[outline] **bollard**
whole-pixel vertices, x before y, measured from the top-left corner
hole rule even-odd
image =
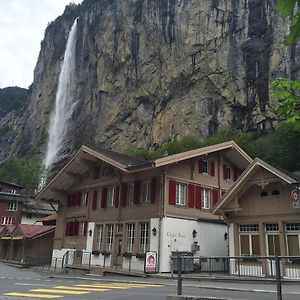
[[[276,276],[277,292],[277,300],[282,300],[282,292],[281,279],[280,264],[280,260],[278,256],[276,256],[275,259]]]
[[[177,281],[177,295],[182,295],[182,264],[180,255],[178,255],[178,259],[177,264],[178,264],[177,275],[178,280]]]

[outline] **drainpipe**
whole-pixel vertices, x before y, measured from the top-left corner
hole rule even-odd
[[[158,268],[158,272],[160,272],[160,262],[161,256],[160,258],[161,248],[162,228],[162,220],[164,216],[165,204],[164,206],[165,196],[165,182],[166,182],[165,178],[165,174],[164,172],[162,176],[161,174],[160,194],[160,210],[158,228]]]

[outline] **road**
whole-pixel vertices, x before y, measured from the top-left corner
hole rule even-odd
[[[0,262],[0,300],[23,300],[44,299],[101,300],[114,300],[118,299],[127,300],[165,300],[167,295],[176,294],[176,280],[172,279],[120,277],[114,276],[95,279],[88,276],[73,278],[65,275],[53,278],[47,273],[42,273],[36,272],[26,269],[20,269],[8,266]],[[192,281],[185,281],[183,287],[183,295],[190,295],[212,297],[219,297],[223,299],[230,299],[249,300],[256,299],[267,300],[276,299],[275,288],[273,284],[262,285],[245,283],[220,283],[209,281],[194,282]],[[300,289],[296,283],[295,285],[283,286],[283,300],[295,300],[300,298]]]

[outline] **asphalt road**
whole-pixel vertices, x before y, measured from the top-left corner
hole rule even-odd
[[[69,276],[50,278],[48,273],[42,273],[36,272],[26,269],[20,269],[8,266],[0,261],[0,300],[17,300],[49,299],[96,300],[114,300],[118,299],[127,300],[165,300],[167,295],[176,294],[177,290],[176,284],[176,280],[172,279],[120,277],[115,276],[101,278],[95,280],[89,279],[89,276],[73,278]],[[185,281],[183,287],[183,295],[190,295],[212,297],[218,297],[224,299],[231,299],[248,300],[252,299],[269,300],[277,299],[275,286],[271,284],[264,285],[245,283],[220,283],[209,281],[194,282],[192,281]],[[299,283],[293,285],[283,286],[283,300],[296,300],[300,299],[300,292]]]

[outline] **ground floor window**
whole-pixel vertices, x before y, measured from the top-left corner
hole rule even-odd
[[[140,243],[139,252],[142,253],[146,253],[149,249],[149,223],[141,223],[140,226]]]
[[[135,236],[135,224],[127,224],[127,251],[129,252],[133,252]]]
[[[256,256],[260,255],[260,251],[259,232],[259,228],[258,224],[244,224],[240,226],[239,230],[240,234],[240,250],[241,256]]]
[[[14,222],[14,218],[12,217],[5,217],[5,216],[1,218],[1,225],[12,225]]]
[[[109,225],[106,225],[106,250],[108,251],[112,251],[113,239],[113,226],[115,225],[111,224],[107,224]]]
[[[300,239],[300,223],[287,223],[286,226],[286,232],[287,246],[287,250],[288,256],[299,256],[300,254],[300,250],[299,252],[300,247],[300,243],[299,245]]]
[[[267,248],[267,252],[269,256],[279,256],[281,255],[280,248],[279,233],[279,229],[278,224],[266,224],[265,226],[266,234]]]
[[[97,225],[96,228],[96,250],[101,250],[103,237],[103,225]]]

